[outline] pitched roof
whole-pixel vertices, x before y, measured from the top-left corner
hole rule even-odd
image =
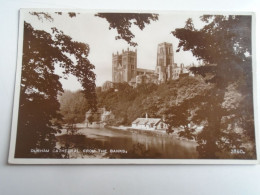
[[[136,78],[135,77],[131,79],[130,82],[136,83],[134,82],[136,82]]]
[[[144,125],[148,124],[148,125],[153,123],[155,125],[162,120],[159,118],[138,118],[131,123],[133,124]]]
[[[85,113],[92,114],[98,113],[97,114],[103,113],[107,110],[104,108],[98,108],[95,112],[90,109],[90,110]]]
[[[153,70],[141,68],[137,68],[137,72],[151,73],[152,73],[156,72]]]

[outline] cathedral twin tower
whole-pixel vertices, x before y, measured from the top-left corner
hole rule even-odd
[[[133,51],[130,51],[128,47],[127,51],[122,50],[122,54],[116,54],[112,54],[112,82],[117,82],[115,83],[122,82],[129,82],[131,79],[136,77],[137,75],[137,50]]]
[[[155,70],[137,68],[137,50],[133,51],[127,49],[125,52],[123,49],[121,54],[117,53],[112,55],[112,82],[116,83],[127,82],[132,85],[134,85],[145,82],[145,83],[152,82],[157,84],[172,79],[176,79],[179,75],[181,71],[174,62],[173,53],[173,47],[171,43],[165,42],[158,44],[157,53],[157,61],[156,65]]]

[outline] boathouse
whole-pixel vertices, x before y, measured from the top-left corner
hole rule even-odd
[[[146,115],[146,118],[137,118],[137,119],[133,121],[131,126],[133,129],[146,130],[166,130],[168,126],[167,124],[162,121],[162,119],[158,118],[148,118]]]

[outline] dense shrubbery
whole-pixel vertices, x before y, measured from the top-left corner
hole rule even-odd
[[[208,128],[208,116],[212,116],[223,115],[220,124],[214,123],[219,129],[221,136],[217,143],[218,149],[215,154],[219,158],[234,158],[231,156],[236,156],[236,158],[254,158],[254,137],[250,135],[254,131],[253,120],[247,121],[247,126],[240,121],[247,116],[242,115],[245,111],[241,110],[241,103],[247,99],[248,94],[243,94],[237,90],[235,84],[230,84],[227,88],[224,94],[224,99],[219,110],[211,110],[215,108],[210,105],[220,104],[216,100],[216,96],[210,95],[215,93],[215,85],[211,83],[207,83],[203,78],[199,76],[187,77],[165,83],[159,85],[151,84],[141,84],[137,88],[133,88],[126,83],[117,83],[114,88],[104,92],[97,93],[98,101],[98,107],[104,107],[108,110],[111,110],[116,118],[110,123],[113,125],[130,125],[132,121],[139,117],[145,117],[146,113],[150,117],[163,118],[169,127],[169,133],[171,129],[178,129],[178,135],[190,139],[195,139],[198,144],[197,150],[202,153],[201,148],[204,144],[201,140],[210,136],[212,130]],[[230,155],[231,148],[237,148],[241,149],[246,153],[237,155]],[[194,127],[200,126],[208,130],[195,131]],[[210,138],[206,141],[210,142]]]
[[[107,91],[103,92],[97,94],[98,98],[98,107],[104,107],[108,110],[111,110],[115,116],[115,120],[113,121],[115,125],[130,125],[132,121],[139,117],[145,117],[146,113],[151,117],[162,118],[168,108],[174,105],[179,104],[185,100],[191,98],[196,95],[201,94],[211,86],[205,83],[202,79],[193,77],[188,77],[158,85],[152,84],[153,83],[139,85],[135,88],[133,88],[126,83],[117,83],[114,88]]]

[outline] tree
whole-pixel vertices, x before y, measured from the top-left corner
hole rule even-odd
[[[174,81],[168,82],[169,90],[168,94],[163,96],[169,96],[170,98],[164,100],[160,107],[161,107],[159,112],[164,116],[164,121],[168,126],[167,133],[173,133],[174,129],[178,129],[178,134],[180,137],[184,137],[188,139],[196,139],[196,133],[194,129],[191,124],[192,124],[192,118],[200,102],[208,92],[212,86],[207,84],[201,77],[184,77]],[[165,88],[164,91],[168,91]],[[162,92],[159,93],[162,94]]]
[[[241,16],[237,15],[233,16],[214,15],[205,15],[200,18],[205,24],[203,28],[199,29],[195,28],[191,19],[188,19],[184,28],[177,29],[171,33],[180,40],[177,51],[181,49],[185,51],[191,51],[193,55],[207,64],[212,64],[203,66],[190,68],[194,73],[201,75],[205,78],[206,82],[211,83],[214,87],[201,99],[200,104],[195,101],[199,108],[194,116],[193,121],[199,123],[203,121],[206,122],[203,130],[198,137],[198,150],[201,158],[218,158],[220,153],[224,151],[229,152],[232,147],[241,148],[241,140],[243,135],[248,135],[250,140],[254,142],[253,112],[252,97],[252,84],[251,31],[251,16]],[[231,109],[223,105],[226,101],[228,92],[231,85],[243,96],[238,103],[241,105]],[[238,126],[243,129],[243,133],[236,132],[234,125]],[[251,156],[243,156],[243,158],[255,158],[255,154]],[[233,137],[237,137],[238,142],[234,142]],[[234,128],[229,127],[232,123]],[[237,136],[229,136],[234,134]]]
[[[60,113],[62,114],[63,118],[63,123],[67,124],[70,129],[75,130],[75,124],[84,122],[86,113],[90,108],[90,107],[87,100],[84,96],[84,95],[81,91],[73,92],[75,93],[66,90],[59,99],[60,105]]]
[[[70,91],[65,91],[60,98],[60,111],[63,116],[63,121],[68,124],[69,123],[80,123],[84,121],[85,119],[85,113],[90,109],[91,109],[89,105],[87,100],[84,95],[81,91],[74,92],[74,93]]]
[[[88,100],[91,107],[94,108],[96,103],[95,86],[95,75],[92,71],[94,67],[87,58],[89,50],[89,46],[87,44],[74,41],[71,38],[55,28],[52,28],[52,34],[40,30],[36,30],[29,24],[24,22],[24,35],[23,50],[20,100],[17,133],[17,141],[15,155],[16,158],[39,157],[53,157],[52,150],[56,145],[55,133],[59,132],[61,127],[57,122],[62,116],[59,112],[60,105],[57,98],[63,91],[61,83],[59,82],[60,76],[55,74],[55,66],[60,66],[64,70],[62,75],[66,78],[70,73],[77,77],[83,88],[83,93]],[[37,154],[31,153],[31,149],[48,149],[51,153],[39,153]],[[73,56],[76,62],[70,58]]]
[[[176,105],[169,107],[168,108],[165,112],[164,114],[165,118],[165,123],[169,124],[168,125],[167,133],[169,134],[174,132],[173,128],[178,128],[182,126],[186,132],[188,129],[189,120],[187,119],[189,118],[188,105],[186,104],[182,104],[182,106],[176,106]]]
[[[109,29],[116,29],[118,34],[119,35],[115,37],[116,40],[121,39],[125,40],[126,42],[132,46],[137,46],[137,43],[132,41],[132,40],[135,36],[131,31],[130,29],[132,25],[133,24],[139,27],[140,31],[144,29],[146,24],[150,24],[151,21],[155,21],[158,20],[158,14],[137,13],[98,13],[94,16],[102,17],[100,18],[105,18],[109,24],[110,24]]]
[[[188,100],[198,96],[200,94],[204,94],[212,87],[199,77],[185,77],[180,79],[158,85],[151,83],[146,83],[138,85],[136,88],[133,88],[126,83],[118,83],[114,85],[115,88],[104,91],[97,94],[99,107],[104,107],[108,110],[112,111],[115,116],[114,122],[112,120],[113,125],[129,125],[137,118],[141,117],[145,117],[146,113],[152,118],[161,118],[164,114],[167,118],[166,122],[169,126],[176,127],[182,124],[177,124],[175,118],[172,116],[177,116],[176,114],[181,113],[174,107],[179,107],[181,103]],[[187,103],[187,113],[189,108],[190,103]],[[173,120],[176,124],[172,124]],[[181,110],[181,107],[178,109]],[[175,115],[170,116],[171,114]],[[186,120],[184,116],[185,122]]]
[[[87,44],[73,41],[72,38],[55,28],[52,28],[52,33],[48,33],[44,31],[34,29],[30,24],[25,22],[24,25],[24,39],[23,48],[22,71],[20,98],[16,148],[15,153],[15,158],[46,157],[54,157],[52,150],[56,145],[55,133],[60,131],[61,126],[58,122],[62,117],[59,111],[60,105],[57,98],[63,91],[60,81],[60,76],[55,74],[55,67],[60,66],[63,70],[63,77],[66,78],[71,74],[77,77],[78,81],[82,84],[84,97],[88,100],[89,108],[95,111],[96,107],[95,78],[93,71],[94,67],[88,60],[89,47]],[[121,24],[110,27],[118,29],[119,36],[127,41],[131,44],[136,44],[130,40],[135,36],[128,30],[131,26],[132,22],[136,25],[142,30],[151,20],[156,20],[158,16],[147,14],[127,14],[115,22]],[[30,14],[36,16],[40,21],[44,19],[51,22],[55,19],[47,12],[31,12]],[[31,149],[40,149],[42,148],[46,149],[51,152],[47,154],[41,153],[31,153]],[[70,12],[68,14],[71,18],[76,17],[78,13]],[[109,15],[103,14],[98,15],[103,18],[109,17]],[[54,14],[62,15],[61,11]],[[112,24],[113,20],[109,19],[109,23]]]
[[[116,29],[118,34],[119,35],[115,37],[116,40],[121,39],[125,40],[126,42],[132,46],[137,46],[137,43],[131,40],[136,36],[131,32],[131,30],[132,24],[137,25],[140,30],[144,29],[146,24],[150,24],[151,21],[155,21],[158,20],[158,14],[144,13],[96,13],[95,16],[106,19],[109,24],[110,24],[109,29]],[[45,12],[30,12],[31,15],[36,16],[39,20],[43,21],[43,19],[44,19],[51,22],[54,20],[52,16],[49,13]],[[68,16],[72,18],[77,16],[80,13],[71,12],[67,12]],[[59,15],[63,15],[63,13],[61,12],[55,12],[55,14]]]

